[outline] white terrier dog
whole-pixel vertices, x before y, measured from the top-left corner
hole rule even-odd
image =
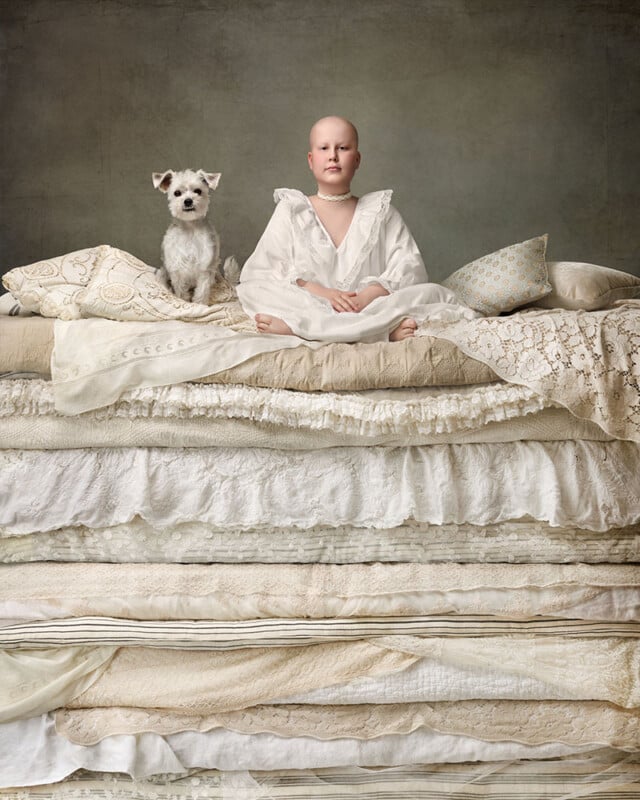
[[[220,178],[220,173],[207,173],[202,170],[195,171],[191,170],[177,171],[169,170],[152,174],[154,187],[167,194],[169,209],[174,220],[167,230],[162,242],[162,256],[163,266],[158,277],[172,287],[174,293],[181,299],[209,305],[211,288],[218,279],[220,263],[220,238],[212,224],[206,220],[209,203],[209,193],[215,190]],[[237,282],[239,270],[235,257],[228,257],[224,265],[224,276],[231,282]]]

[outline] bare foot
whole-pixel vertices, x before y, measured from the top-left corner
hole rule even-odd
[[[417,328],[417,324],[416,321],[410,318],[406,318],[400,322],[400,323],[389,335],[389,341],[401,341],[407,338],[414,336]]]
[[[255,317],[256,325],[258,332],[263,333],[285,335],[294,335],[291,329],[282,319],[265,314],[256,314]]]

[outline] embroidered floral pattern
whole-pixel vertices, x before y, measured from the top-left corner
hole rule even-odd
[[[558,310],[533,310],[506,317],[481,319],[450,324],[428,324],[428,334],[448,339],[469,355],[488,364],[502,379],[527,386],[546,398],[567,407],[575,416],[595,422],[606,432],[618,438],[640,441],[640,312],[630,304],[609,310],[594,312]]]

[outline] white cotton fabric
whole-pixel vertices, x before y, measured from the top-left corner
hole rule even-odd
[[[409,764],[553,758],[596,750],[592,745],[573,746],[561,744],[527,745],[511,742],[486,742],[466,736],[443,734],[422,730],[405,735],[389,735],[367,741],[345,738],[326,742],[304,737],[281,737],[271,734],[242,734],[221,730],[206,733],[184,732],[164,737],[149,733],[138,735],[113,735],[92,746],[75,745],[56,733],[53,715],[48,715],[0,725],[0,787],[41,785],[61,780],[78,769],[123,773],[140,778],[162,773],[182,773],[193,768],[228,770],[247,770],[309,769],[342,766],[395,766]]]
[[[36,451],[0,451],[0,525],[17,534],[81,525],[97,528],[128,522],[138,515],[153,525],[164,526],[190,521],[243,529],[267,526],[310,528],[319,525],[391,528],[411,519],[432,524],[467,523],[482,525],[529,517],[558,526],[572,526],[601,531],[633,524],[640,520],[640,445],[629,442],[527,442],[493,444],[441,445],[405,448],[336,448],[314,451],[271,451],[256,449],[123,449]]]
[[[284,320],[296,335],[304,339],[340,342],[387,340],[390,331],[404,318],[449,320],[474,318],[477,314],[460,304],[453,292],[437,284],[430,284],[417,246],[399,213],[390,204],[392,192],[388,190],[369,193],[359,199],[348,232],[337,248],[320,221],[308,197],[298,190],[278,189],[273,193],[277,206],[255,250],[244,265],[237,293],[245,312],[251,317],[258,313],[267,313]],[[357,291],[373,283],[382,285],[390,294],[375,300],[358,313],[333,311],[329,300],[317,297],[295,283],[299,279],[319,283],[328,288]]]
[[[323,705],[376,704],[475,700],[600,700],[616,703],[620,697],[607,680],[585,684],[578,680],[559,683],[546,679],[542,673],[536,675],[534,668],[518,673],[502,669],[498,657],[495,664],[474,665],[453,660],[448,662],[424,657],[400,672],[374,677],[357,678],[346,684],[332,686],[269,701],[273,704],[299,703]],[[574,649],[568,656],[581,657]],[[578,645],[583,653],[585,645]]]

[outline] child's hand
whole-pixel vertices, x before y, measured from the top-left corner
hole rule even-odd
[[[338,312],[348,311],[353,312],[357,311],[353,298],[356,296],[356,292],[344,291],[332,288],[328,288],[318,283],[299,279],[296,282],[298,286],[304,288],[311,293],[315,295],[329,300],[334,310]]]
[[[336,289],[328,289],[326,294],[324,295],[330,302],[334,310],[338,312],[354,312],[359,310],[356,306],[355,302],[356,292],[349,292]]]
[[[390,293],[379,284],[373,283],[366,287],[356,294],[353,302],[355,306],[355,310],[359,312],[372,302],[375,299],[379,297],[388,295]]]

